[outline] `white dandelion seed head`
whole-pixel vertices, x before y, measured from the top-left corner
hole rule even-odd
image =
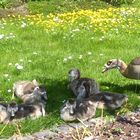
[[[11,35],[13,35],[13,33],[8,34]]]
[[[63,62],[67,62],[67,58],[65,58],[64,57]]]
[[[5,39],[9,39],[11,37],[8,36],[6,37],[5,38]]]
[[[7,81],[11,81],[10,77],[9,79],[8,77]]]
[[[79,59],[82,59],[83,55],[79,55]]]
[[[10,75],[8,74],[4,74],[4,78],[5,76],[6,78]]]
[[[72,56],[68,56],[68,59],[72,59]]]
[[[94,63],[97,61],[93,60],[91,61]]]
[[[3,39],[4,38],[4,34],[0,34],[0,39]]]
[[[23,69],[23,66],[22,65],[18,65],[17,64],[16,69],[21,70]]]
[[[72,32],[79,32],[81,30],[77,28],[77,29],[72,30]]]
[[[33,62],[31,61],[33,60],[28,60],[29,63]]]
[[[9,93],[13,90],[10,89],[8,89],[7,92]]]
[[[22,21],[21,28],[25,28],[27,25],[24,21],[23,23]]]
[[[12,63],[7,64],[10,66],[12,66]]]
[[[20,64],[16,63],[15,66],[18,66]]]
[[[103,56],[102,52],[100,55],[101,56]]]
[[[23,62],[23,59],[18,60],[21,62]]]
[[[89,52],[88,51],[88,55],[91,55],[93,53]]]
[[[57,17],[54,17],[53,20],[55,22],[59,22],[61,20]]]
[[[33,52],[34,56],[35,55],[39,54],[37,52]]]

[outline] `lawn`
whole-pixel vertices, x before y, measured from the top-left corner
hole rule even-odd
[[[36,11],[37,9],[33,10],[32,6],[34,2],[29,3],[29,7],[35,15],[30,15],[25,17],[17,16],[8,16],[10,17],[0,19],[0,53],[1,51],[0,60],[0,97],[4,99],[4,101],[10,102],[12,94],[12,86],[15,81],[22,80],[30,80],[37,79],[38,82],[46,86],[48,95],[48,101],[46,109],[48,116],[33,120],[27,119],[17,123],[13,123],[6,126],[2,124],[0,126],[0,137],[7,137],[17,133],[17,126],[24,135],[48,128],[52,128],[53,126],[64,122],[59,118],[59,109],[63,101],[69,98],[74,97],[71,92],[67,90],[67,72],[73,67],[80,69],[82,77],[88,77],[93,78],[99,83],[101,91],[119,92],[117,93],[127,94],[129,98],[128,102],[126,106],[114,112],[105,111],[104,116],[108,115],[109,116],[114,115],[118,112],[131,111],[138,107],[140,104],[138,97],[140,93],[140,82],[136,80],[125,79],[116,69],[104,74],[101,73],[104,64],[108,59],[117,58],[124,60],[127,64],[140,53],[140,18],[139,7],[133,6],[116,8],[109,5],[107,5],[100,9],[100,5],[94,10],[90,7],[89,9],[85,8],[82,9],[78,7],[75,11],[71,10],[66,11],[65,9],[55,13],[56,8],[52,11],[49,11],[37,14],[40,10]],[[16,65],[17,63],[24,68],[22,69],[17,69]],[[98,111],[96,116],[100,116],[100,111]],[[45,2],[40,2],[40,4],[45,4]]]

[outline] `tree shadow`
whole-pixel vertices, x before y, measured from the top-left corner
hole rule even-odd
[[[67,80],[51,79],[44,77],[36,77],[37,81],[38,81],[46,86],[48,98],[46,109],[47,113],[54,113],[57,117],[61,106],[63,105],[63,101],[68,99],[71,98],[75,98],[74,94],[69,90],[67,88],[68,82]],[[108,91],[110,92],[119,93],[126,93],[126,91],[132,91],[139,95],[140,95],[140,85],[132,84],[122,86],[117,84],[106,82],[101,82],[100,85],[101,87],[104,86],[110,87]],[[106,115],[115,115],[116,111],[112,110],[107,110],[105,111]],[[100,116],[100,111],[97,111],[97,115],[95,116]]]
[[[106,86],[110,88],[111,90],[111,92],[115,92],[124,93],[127,91],[131,91],[139,95],[140,95],[140,84],[128,84],[123,86],[116,84],[108,82],[101,82],[100,84],[101,88],[102,86]]]

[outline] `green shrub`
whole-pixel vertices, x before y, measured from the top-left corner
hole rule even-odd
[[[5,8],[6,8],[7,3],[8,5],[8,0],[1,0],[0,3],[0,7]]]
[[[107,2],[115,6],[118,6],[122,4],[131,4],[136,0],[104,0]]]
[[[25,2],[27,2],[27,0],[0,0],[0,8],[5,8],[3,9],[8,8],[15,7],[20,5]]]

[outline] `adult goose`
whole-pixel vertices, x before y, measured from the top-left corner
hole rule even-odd
[[[119,69],[120,73],[125,77],[127,78],[139,80],[140,78],[140,57],[137,57],[133,59],[128,65],[123,61],[119,59],[112,59],[108,61],[107,62],[104,66],[103,73],[111,69],[115,68]]]

